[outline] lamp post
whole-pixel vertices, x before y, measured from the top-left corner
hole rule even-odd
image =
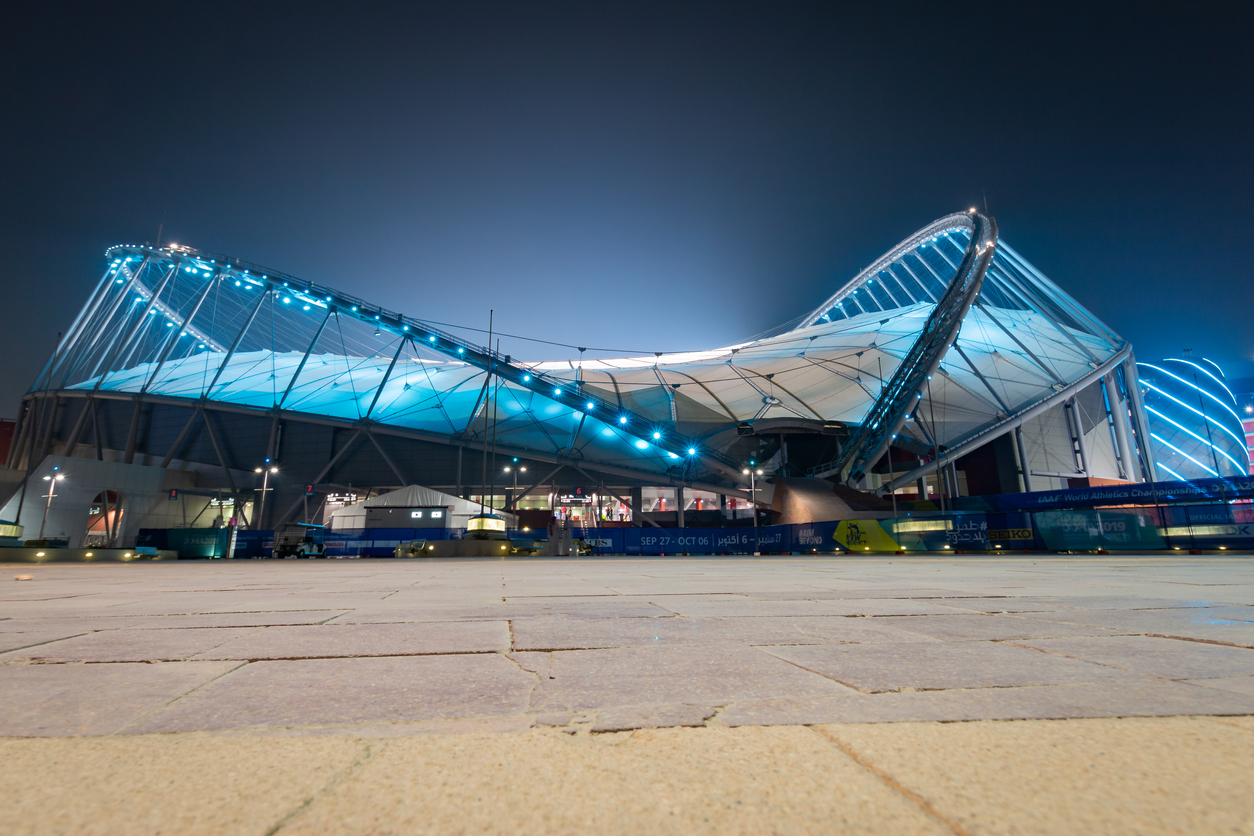
[[[277,473],[278,468],[272,465],[268,467],[256,467],[254,472],[263,474],[263,487],[260,489],[262,494],[259,505],[260,505],[259,512],[255,515],[253,528],[258,530],[262,523],[265,508],[266,494],[268,490],[268,476],[272,473]]]
[[[751,502],[753,517],[753,524],[756,529],[758,525],[756,503],[756,475],[763,475],[763,469],[758,469],[754,470],[746,467],[742,472],[746,475],[750,475],[751,483]]]
[[[50,508],[51,500],[55,495],[54,490],[56,483],[64,479],[64,474],[55,473],[52,475],[47,475],[43,477],[44,481],[49,482],[46,506],[41,525],[39,539],[43,540],[47,520]]]
[[[519,472],[524,473],[528,470],[524,465],[516,468],[512,468],[508,465],[504,467],[504,473],[513,473],[513,491],[511,495],[512,499],[512,505],[516,510],[518,501],[517,490],[517,481]]]

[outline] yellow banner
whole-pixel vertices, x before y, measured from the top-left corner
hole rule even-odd
[[[834,534],[834,540],[854,552],[894,552],[900,549],[899,545],[887,534],[876,520],[840,521]]]

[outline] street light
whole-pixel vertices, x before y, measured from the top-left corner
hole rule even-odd
[[[758,525],[756,503],[756,476],[763,475],[763,469],[752,470],[746,467],[742,472],[746,475],[750,475],[751,481],[751,501],[753,516],[753,524],[756,529]]]
[[[46,475],[42,478],[49,483],[46,506],[41,525],[39,539],[43,540],[47,520],[50,508],[51,500],[56,494],[53,492],[56,482],[64,480],[65,474],[55,473],[56,468],[54,467],[54,475]]]
[[[508,465],[504,467],[504,473],[513,473],[513,491],[512,495],[513,499],[512,504],[516,507],[518,502],[517,491],[517,483],[518,473],[524,473],[528,470],[524,465],[513,469]]]
[[[264,513],[266,494],[268,490],[268,478],[270,474],[279,472],[277,466],[271,466],[267,468],[261,467],[255,468],[255,473],[259,473],[263,474],[263,487],[260,489],[262,493],[259,511],[255,516],[253,528],[257,529],[260,525],[264,517]]]

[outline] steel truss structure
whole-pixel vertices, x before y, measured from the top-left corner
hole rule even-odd
[[[492,445],[502,453],[573,468],[600,481],[606,473],[658,485],[685,485],[744,497],[742,462],[735,445],[740,436],[771,425],[815,433],[845,432],[835,457],[812,468],[810,474],[864,486],[889,447],[914,451],[920,465],[881,484],[883,490],[905,484],[1063,404],[1066,412],[1075,472],[1087,473],[1086,430],[1075,397],[1098,381],[1120,477],[1152,476],[1152,458],[1133,452],[1144,425],[1129,345],[998,238],[994,219],[973,211],[947,216],[923,228],[874,263],[796,325],[745,343],[707,351],[618,359],[528,363],[351,295],[247,262],[178,246],[122,245],[109,248],[106,272],[31,390],[11,461],[50,452],[54,420],[42,421],[47,402],[83,402],[72,425],[57,436],[70,455],[91,423],[100,456],[100,404],[134,403],[122,460],[134,458],[144,403],[184,409],[186,422],[164,453],[162,465],[180,457],[187,439],[203,427],[217,462],[229,475],[228,446],[207,416],[227,413],[270,419],[269,451],[273,451],[279,419],[350,430],[352,440],[334,449],[322,473],[305,474],[306,481],[321,482],[358,438],[371,443],[401,483],[425,480],[423,473],[404,473],[378,438],[405,438],[483,453]],[[1018,438],[1024,486],[1031,489],[1031,473]]]

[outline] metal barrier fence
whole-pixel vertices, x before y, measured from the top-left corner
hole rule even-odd
[[[959,513],[874,520],[852,520],[752,528],[591,528],[582,539],[594,554],[640,556],[766,554],[866,554],[1025,551],[1254,551],[1254,503],[990,513]],[[463,529],[370,529],[318,532],[329,557],[391,556],[399,543],[417,540],[461,539]],[[209,556],[225,554],[226,530],[204,529],[204,555],[183,540],[198,532],[150,532],[178,542],[154,541],[148,545],[179,549],[181,556]],[[235,557],[262,557],[272,553],[273,531],[236,531]],[[514,538],[531,539],[531,533],[509,532]]]
[[[1254,504],[1212,504],[1202,505],[1025,512],[960,513],[875,520],[854,520],[747,528],[589,528],[584,540],[595,554],[652,556],[686,554],[874,553],[968,551],[1095,551],[1254,550]],[[389,556],[397,543],[419,539],[457,539],[463,535],[460,529],[370,529],[325,533],[328,556]]]

